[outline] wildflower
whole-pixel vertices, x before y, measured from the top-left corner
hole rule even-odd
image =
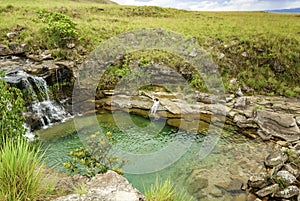
[[[64,166],[69,169],[71,166],[70,162],[66,162],[65,164],[64,162]]]
[[[107,133],[106,131],[106,136],[109,137],[110,137],[112,133],[109,131]]]

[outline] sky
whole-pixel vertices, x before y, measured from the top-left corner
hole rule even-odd
[[[209,11],[256,11],[267,10],[282,9],[295,8],[300,7],[300,0],[213,0],[209,1],[205,0],[112,0],[115,2],[122,5],[139,5],[137,6],[145,5],[154,6],[169,7],[188,10]]]

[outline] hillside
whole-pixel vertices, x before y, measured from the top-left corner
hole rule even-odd
[[[296,14],[277,14],[261,12],[200,12],[154,7],[145,7],[123,6],[117,5],[110,1],[102,0],[50,0],[46,1],[40,0],[31,1],[27,0],[7,0],[0,2],[0,34],[1,44],[8,45],[12,42],[27,44],[28,54],[39,54],[48,49],[55,59],[67,59],[81,61],[98,45],[109,38],[130,30],[145,28],[161,28],[179,33],[186,36],[196,38],[198,43],[210,54],[218,65],[223,78],[224,84],[228,92],[235,90],[229,84],[231,79],[236,78],[241,86],[245,89],[244,93],[251,94],[282,95],[292,97],[300,97],[300,16]],[[117,68],[127,68],[135,60],[146,64],[153,60],[176,68],[185,62],[170,54],[153,51],[134,53],[129,55],[117,64]],[[51,24],[46,22],[53,13],[60,13],[64,16],[69,16],[72,22],[76,22],[73,29],[61,24],[60,29],[66,32],[71,39],[71,46],[63,41],[58,42],[62,37],[54,37],[48,34]],[[188,79],[192,86],[201,90],[205,90],[202,80],[196,74]],[[11,38],[7,37],[8,32],[17,32],[18,36]],[[118,79],[119,75],[114,75],[111,79]]]

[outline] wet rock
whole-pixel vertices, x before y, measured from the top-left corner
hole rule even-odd
[[[267,182],[265,178],[265,175],[253,175],[255,176],[251,176],[248,181],[248,186],[250,186],[252,188],[265,188],[263,187],[267,186]]]
[[[281,198],[285,198],[287,199],[298,195],[299,193],[299,188],[296,186],[288,186],[288,187],[280,191],[276,192],[274,196],[277,197]]]
[[[287,171],[283,170],[282,170],[278,172],[277,175],[278,176],[282,178],[289,184],[291,184],[295,182],[296,181],[296,177],[294,175]]]
[[[279,184],[272,184],[274,185],[268,186],[256,192],[256,196],[257,195],[260,197],[264,197],[271,194],[275,194],[280,188],[279,189]]]
[[[103,200],[108,201],[144,201],[145,199],[143,195],[137,190],[123,177],[112,171],[108,171],[107,173],[97,175],[91,179],[92,180],[86,183],[88,191],[86,194],[81,195],[77,194],[73,194],[61,197],[54,200],[55,201],[75,201],[90,200],[99,201]]]
[[[300,137],[300,131],[293,116],[289,114],[283,114],[272,112],[261,110],[257,110],[255,116],[255,121],[264,132],[273,136],[276,137],[283,139],[287,141],[295,141],[299,139]]]
[[[280,151],[276,151],[271,153],[266,157],[265,161],[265,165],[270,167],[274,167],[278,165],[283,164],[286,160],[287,162],[288,157],[285,155]]]

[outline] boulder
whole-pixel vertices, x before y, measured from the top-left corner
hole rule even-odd
[[[296,186],[288,186],[288,187],[280,191],[276,192],[274,196],[276,197],[283,198],[287,199],[298,195],[299,193],[299,188]]]
[[[248,181],[248,186],[252,188],[265,188],[263,187],[267,186],[267,182],[265,178],[265,175],[254,175],[250,177]]]
[[[294,175],[287,171],[283,170],[282,170],[278,172],[277,175],[278,176],[285,180],[288,184],[291,184],[295,182],[296,181],[296,177]]]
[[[287,160],[289,158],[280,151],[276,151],[271,153],[266,157],[265,161],[265,165],[270,167],[274,167],[279,165],[282,164],[284,164]]]
[[[86,184],[88,190],[86,194],[78,195],[80,194],[73,194],[57,198],[52,201],[81,201],[86,200],[101,201],[105,200],[106,201],[144,201],[145,197],[136,189],[122,176],[112,171],[108,171],[107,173],[103,174],[99,174],[94,177],[88,182]]]
[[[264,197],[271,194],[275,194],[280,188],[279,189],[279,184],[274,184],[270,186],[268,186],[256,192],[256,196],[257,195],[260,197]]]
[[[284,114],[278,113],[262,110],[257,110],[255,114],[255,121],[264,132],[278,138],[283,139],[290,142],[295,141],[300,139],[300,130],[297,125],[295,120],[292,115],[288,114]]]

